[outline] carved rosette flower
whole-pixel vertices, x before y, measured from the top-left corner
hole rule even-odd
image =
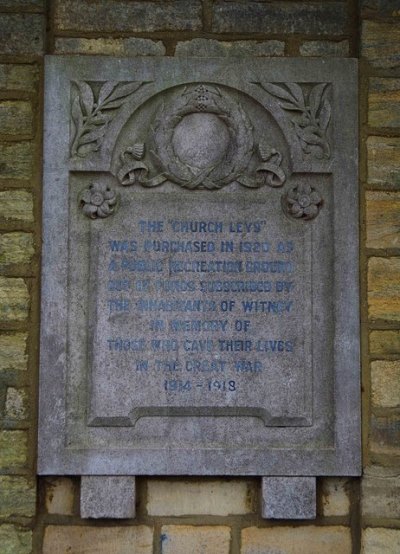
[[[300,184],[287,192],[282,199],[284,209],[287,214],[295,219],[310,220],[314,219],[318,214],[323,204],[323,200],[318,191],[309,185]]]
[[[103,183],[91,183],[87,189],[83,191],[80,197],[80,203],[83,213],[88,217],[92,219],[105,218],[114,213],[117,201],[117,193],[109,186]]]

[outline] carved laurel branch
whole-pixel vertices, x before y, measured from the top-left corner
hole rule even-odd
[[[72,103],[71,114],[75,128],[75,132],[71,147],[71,156],[75,156],[84,157],[92,152],[98,151],[101,145],[109,124],[115,116],[118,110],[127,100],[130,95],[138,90],[145,82],[138,82],[120,83],[113,81],[106,82],[101,86],[96,99],[93,88],[89,83],[82,81],[73,81],[77,88],[77,92]]]
[[[326,96],[327,83],[320,83],[314,86],[306,97],[301,87],[295,83],[284,83],[284,86],[264,82],[260,82],[260,86],[272,95],[284,102],[279,102],[280,107],[289,112],[293,112],[290,118],[294,127],[304,153],[309,154],[318,158],[330,158],[331,152],[329,143],[327,137],[327,130],[331,116],[331,105]]]

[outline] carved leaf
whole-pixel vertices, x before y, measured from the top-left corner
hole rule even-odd
[[[331,116],[331,106],[330,102],[326,99],[322,102],[322,105],[319,114],[319,121],[321,129],[325,132],[328,126]]]
[[[109,103],[121,98],[124,98],[137,90],[142,84],[142,82],[133,82],[131,83],[123,84],[114,89],[114,91],[109,95],[107,99],[103,104],[104,109],[106,105],[109,109]]]
[[[105,83],[104,84],[99,91],[98,104],[102,104],[105,99],[109,96],[117,85],[118,83],[114,81],[109,81]]]
[[[297,104],[297,101],[295,97],[285,89],[281,87],[271,83],[267,83],[263,82],[262,85],[264,89],[274,96],[280,98],[280,99],[290,101],[288,102]]]
[[[304,109],[305,105],[304,96],[303,92],[301,88],[298,84],[294,83],[286,83],[286,85],[294,97],[297,101],[300,107]]]
[[[322,95],[327,85],[327,83],[320,83],[313,87],[311,91],[309,96],[309,100],[310,110],[315,119],[320,106]]]
[[[302,112],[303,110],[303,108],[293,104],[284,103],[280,103],[280,106],[284,109],[290,111],[297,111]]]
[[[85,115],[88,116],[92,113],[94,105],[94,97],[93,92],[90,86],[86,82],[80,81],[75,81],[76,84],[79,90],[81,104]]]
[[[99,146],[97,142],[92,142],[79,146],[77,152],[77,153],[80,157],[84,157],[89,154],[91,153],[99,150]]]
[[[106,127],[104,126],[100,126],[102,127],[97,127],[92,130],[88,129],[89,132],[85,132],[81,137],[79,141],[80,146],[81,145],[96,141],[104,136],[106,131]]]

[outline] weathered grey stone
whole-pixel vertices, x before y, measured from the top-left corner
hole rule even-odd
[[[311,477],[262,477],[262,517],[266,519],[315,519],[316,515],[316,479]]]
[[[218,0],[213,3],[213,31],[222,33],[226,32],[245,33],[266,33],[287,34],[292,33],[328,35],[346,33],[348,24],[347,7],[343,2],[331,2],[319,3],[280,1],[270,2],[246,2]]]
[[[277,40],[260,41],[260,42],[252,40],[246,41],[242,40],[229,42],[225,41],[219,41],[211,39],[201,39],[199,38],[188,41],[178,42],[175,52],[175,56],[196,56],[200,57],[225,56],[284,56],[285,43]]]
[[[135,477],[119,476],[82,476],[81,483],[80,512],[82,518],[107,518],[122,519],[135,517],[135,502],[136,496],[135,481]]]
[[[46,474],[118,475],[199,474],[313,476],[359,474],[358,308],[356,150],[356,64],[351,60],[156,57],[122,59],[61,56],[48,58],[46,88],[43,282],[39,472]]]
[[[14,14],[2,13],[0,20],[0,49],[3,54],[12,54],[41,55],[43,52],[44,36],[44,19],[42,15],[36,14]]]

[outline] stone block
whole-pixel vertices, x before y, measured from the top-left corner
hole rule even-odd
[[[65,554],[65,553],[78,554],[153,554],[153,533],[151,528],[146,526],[112,527],[61,526],[48,526],[45,530],[42,554]]]
[[[368,266],[368,311],[370,320],[381,320],[396,321],[400,320],[400,258],[380,258],[374,257],[369,259]]]
[[[0,476],[0,517],[20,516],[31,517],[35,515],[36,507],[36,493],[35,480],[23,477],[11,476]]]
[[[400,17],[400,8],[398,0],[361,0],[360,6],[362,16],[385,17]]]
[[[62,31],[87,32],[91,31],[100,32],[112,32],[125,31],[132,32],[177,31],[191,31],[200,30],[202,25],[202,8],[200,0],[190,0],[183,2],[179,0],[171,0],[167,2],[161,2],[120,0],[111,3],[107,0],[99,0],[94,3],[89,0],[55,0],[55,24],[57,29]]]
[[[0,90],[19,90],[32,91],[36,89],[38,82],[38,69],[36,65],[20,64],[0,64]]]
[[[26,466],[27,460],[27,432],[20,430],[4,430],[0,432],[0,471],[4,471],[4,470],[16,472],[23,467]]]
[[[15,220],[19,222],[28,223],[33,222],[33,202],[32,193],[24,190],[6,190],[4,191],[0,191],[0,219],[9,220]]]
[[[220,41],[212,39],[205,39],[198,38],[187,41],[178,42],[175,51],[175,56],[194,56],[198,57],[231,56],[284,56],[285,42],[277,40],[260,41],[250,40],[242,40],[229,42],[227,41]]]
[[[400,478],[399,473],[396,469],[384,468],[376,466],[372,466],[365,469],[363,478],[361,482],[361,487],[362,495],[361,500],[362,518],[377,518],[396,519],[400,518]]]
[[[0,179],[3,178],[14,179],[12,178],[26,179],[30,178],[32,173],[33,150],[33,146],[31,142],[20,142],[16,143],[0,143]]]
[[[156,41],[148,39],[138,38],[98,38],[94,39],[82,38],[57,38],[55,45],[55,53],[60,54],[96,54],[120,56],[152,56],[165,55],[166,50],[162,41]]]
[[[30,299],[28,289],[23,279],[19,278],[10,278],[0,277],[0,320],[5,322],[18,321],[25,321],[27,318],[29,313]]]
[[[174,516],[195,515],[199,514],[221,516],[236,515],[249,513],[254,510],[253,502],[254,494],[253,488],[254,482],[242,480],[194,481],[172,481],[153,479],[148,481],[148,494],[147,513],[152,516]]]
[[[32,134],[33,128],[33,117],[31,103],[27,101],[13,100],[0,100],[0,134],[23,135]]]
[[[12,264],[30,264],[34,252],[33,241],[33,237],[32,233],[16,232],[10,233],[0,233],[0,267]]]
[[[45,481],[45,504],[47,513],[51,514],[68,515],[73,515],[74,511],[74,506],[75,488],[74,481],[68,477],[48,477]]]
[[[372,191],[367,191],[366,196],[366,223],[367,237],[366,246],[369,248],[400,248],[400,237],[399,233],[400,221],[400,192]]]
[[[341,35],[347,32],[348,19],[346,6],[340,2],[315,3],[282,1],[272,2],[246,2],[218,0],[213,3],[213,18],[212,31],[219,33],[267,33],[286,34],[299,33],[307,35]]]
[[[367,140],[368,172],[368,183],[372,185],[379,185],[389,189],[400,189],[400,138],[394,137],[386,137],[370,136]]]
[[[27,368],[28,357],[26,353],[26,349],[27,333],[9,333],[7,334],[0,334],[0,371],[25,371]]]
[[[15,525],[7,524],[2,524],[0,527],[0,542],[2,554],[32,554],[32,531]]]
[[[8,418],[18,420],[23,420],[27,418],[28,412],[28,397],[26,389],[15,388],[13,387],[8,387],[6,395],[5,412],[5,417]]]
[[[44,36],[45,24],[44,17],[39,14],[34,14],[26,13],[20,14],[2,13],[0,20],[0,50],[4,56],[6,54],[19,55],[42,55],[44,46]]]
[[[316,515],[316,479],[313,477],[262,477],[262,517],[266,519],[315,519]]]
[[[322,482],[322,504],[323,516],[327,517],[334,516],[348,516],[350,509],[350,500],[347,492],[348,480],[341,478],[324,478]]]
[[[368,122],[370,126],[379,127],[400,127],[400,79],[396,78],[371,78],[369,81],[368,108]]]
[[[223,526],[200,526],[178,525],[168,525],[161,528],[161,554],[196,554],[229,554],[230,550],[230,528]]]
[[[377,416],[372,414],[370,419],[369,440],[369,451],[374,454],[398,456],[400,453],[400,416],[393,414],[394,415]]]
[[[352,554],[352,549],[351,532],[349,528],[341,526],[325,526],[321,527],[311,526],[305,526],[303,527],[282,527],[260,528],[252,527],[243,529],[242,534],[242,539],[241,554],[338,554]]]
[[[395,554],[400,552],[400,529],[375,528],[368,527],[362,531],[362,545],[361,554]]]
[[[44,9],[44,0],[0,0],[0,11],[4,9],[11,10],[18,12],[21,10],[35,10],[39,11]]]
[[[371,362],[371,389],[372,404],[374,407],[385,408],[395,408],[400,406],[400,360],[394,361],[375,361]]]
[[[111,518],[116,519],[135,518],[135,502],[136,498],[135,477],[129,476],[95,476],[82,476],[81,483],[80,512],[82,518]]]
[[[349,44],[348,40],[343,40],[341,41],[306,41],[301,44],[299,49],[300,55],[305,56],[344,57],[349,56]]]
[[[369,349],[370,355],[376,356],[389,355],[400,355],[400,330],[391,330],[381,331],[375,330],[370,332],[369,337]]]
[[[400,27],[395,23],[383,22],[364,20],[362,24],[362,39],[361,54],[375,68],[381,68],[385,69],[396,68],[400,67]]]

